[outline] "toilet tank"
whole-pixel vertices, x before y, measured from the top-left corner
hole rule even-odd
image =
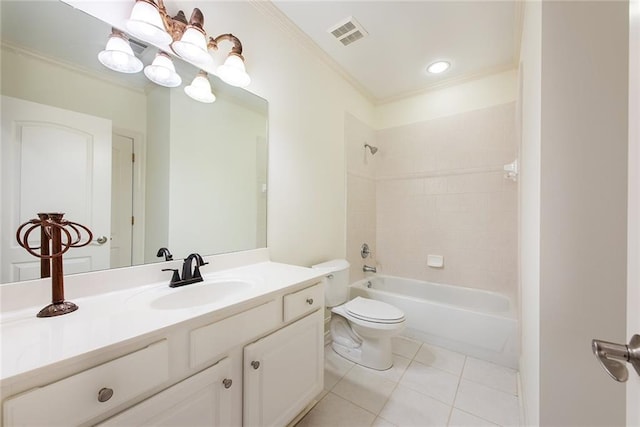
[[[345,303],[349,297],[349,270],[350,264],[345,259],[337,259],[317,264],[312,266],[312,268],[322,270],[325,275],[325,303],[327,307],[334,307]]]

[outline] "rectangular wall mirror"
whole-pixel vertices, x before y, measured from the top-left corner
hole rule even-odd
[[[266,247],[267,165],[268,102],[243,89],[231,87],[209,75],[217,101],[208,105],[189,98],[183,91],[199,70],[175,57],[174,62],[183,81],[180,87],[170,89],[150,83],[142,72],[129,75],[110,71],[96,59],[112,31],[110,26],[60,1],[1,1],[2,66],[1,71],[2,114],[0,252],[0,283],[39,278],[39,260],[17,245],[15,234],[19,225],[43,212],[65,212],[65,218],[88,226],[94,234],[93,241],[86,248],[72,249],[64,255],[66,274],[121,267],[163,261],[155,255],[160,247],[168,247],[177,260],[193,252],[208,255]],[[132,40],[134,51],[146,66],[151,63],[158,49]],[[37,237],[29,244],[38,246]]]

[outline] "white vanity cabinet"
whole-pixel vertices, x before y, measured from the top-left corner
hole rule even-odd
[[[232,417],[232,401],[233,397],[232,388],[241,386],[240,380],[232,380],[231,365],[229,359],[225,358],[213,366],[157,394],[141,403],[98,425],[99,427],[133,426],[230,426]]]
[[[323,389],[323,310],[317,310],[311,314],[249,345],[244,348],[244,364],[243,371],[244,379],[243,424],[247,426],[283,426],[292,421]]]
[[[80,425],[108,411],[117,407],[167,381],[169,377],[168,347],[166,339],[106,363],[86,370],[56,382],[33,389],[6,400],[3,405],[3,425],[8,426],[69,426]]]
[[[323,389],[323,284],[316,279],[306,279],[244,302],[235,308],[210,312],[155,331],[153,340],[136,346],[136,340],[131,340],[121,354],[110,348],[114,358],[96,366],[79,357],[76,370],[66,371],[64,377],[39,384],[33,381],[22,387],[15,380],[11,385],[14,394],[2,399],[2,426],[136,426],[285,426],[307,407]]]

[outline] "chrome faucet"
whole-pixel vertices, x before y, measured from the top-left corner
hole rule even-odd
[[[377,273],[377,270],[375,266],[373,267],[366,265],[364,265],[363,268],[363,272],[368,272]]]
[[[208,264],[208,262],[204,262],[202,256],[196,253],[192,253],[186,258],[184,260],[182,268],[182,276],[181,278],[178,269],[162,269],[162,271],[172,271],[173,273],[169,286],[172,287],[178,287],[203,281],[200,271],[200,267]],[[192,264],[195,259],[195,268]]]

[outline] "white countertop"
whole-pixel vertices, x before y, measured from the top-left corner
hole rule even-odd
[[[73,313],[51,318],[37,318],[36,314],[42,307],[38,306],[2,313],[0,324],[1,353],[0,368],[0,380],[4,380],[27,372],[156,331],[204,315],[247,304],[256,299],[300,283],[322,277],[323,273],[319,270],[271,262],[259,263],[202,275],[205,281],[230,280],[248,281],[253,284],[236,293],[209,301],[196,301],[194,306],[167,308],[157,303],[162,297],[167,296],[163,301],[171,301],[171,294],[188,291],[190,287],[204,286],[200,283],[171,289],[166,281],[84,297],[71,299],[80,308]]]

